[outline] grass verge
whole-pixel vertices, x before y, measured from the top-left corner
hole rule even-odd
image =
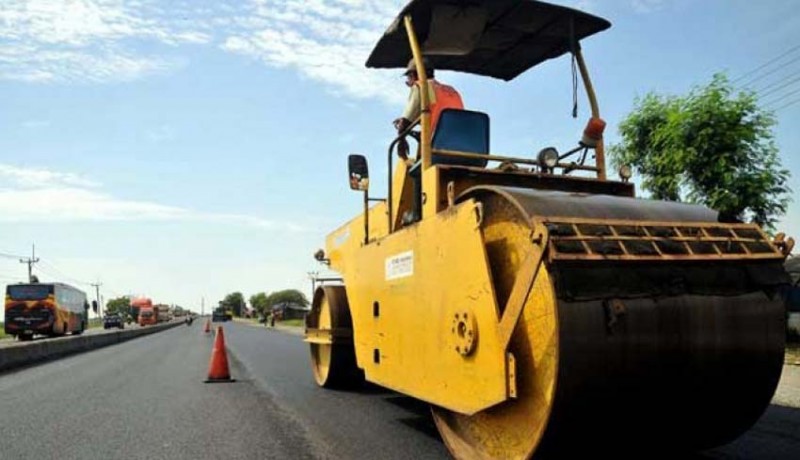
[[[292,327],[304,327],[305,323],[306,322],[302,319],[289,319],[291,320],[287,320],[278,322],[278,324],[285,326]]]

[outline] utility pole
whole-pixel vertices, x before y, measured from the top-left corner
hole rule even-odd
[[[201,297],[201,316],[204,316],[204,297]]]
[[[98,308],[96,314],[97,312],[98,317],[101,317],[102,307],[99,291],[99,289],[102,285],[103,284],[98,281],[97,283],[91,283],[91,286],[95,287],[96,293],[96,300]]]
[[[20,263],[27,264],[28,268],[28,275],[29,283],[33,283],[33,279],[32,268],[34,264],[39,262],[39,258],[35,257],[35,243],[32,247],[32,257],[25,259],[26,258],[20,259]]]

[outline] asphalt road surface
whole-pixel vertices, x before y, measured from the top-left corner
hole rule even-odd
[[[213,339],[204,333],[197,323],[190,327],[179,327],[98,350],[0,376],[0,457],[11,459],[73,458],[96,459],[178,459],[311,458],[320,457],[301,425],[293,421],[270,396],[246,380],[230,383],[204,384]]]
[[[201,321],[190,327],[182,327],[69,358],[0,376],[0,429],[2,458],[174,458],[178,459],[223,458],[445,459],[449,457],[434,427],[425,403],[375,387],[356,393],[317,389],[309,369],[307,347],[297,335],[242,324],[225,323],[226,337],[235,383],[203,384],[213,338],[202,333]],[[693,459],[800,459],[800,410],[773,405],[754,429],[729,446],[689,457]],[[657,448],[638,457],[654,458]]]

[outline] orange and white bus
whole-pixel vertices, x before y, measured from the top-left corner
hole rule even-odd
[[[52,336],[65,334],[71,332],[74,336],[81,333],[88,327],[88,312],[89,306],[86,295],[83,291],[62,283],[30,283],[8,285],[6,289],[5,308],[5,320],[4,327],[6,334],[17,336],[21,340],[26,340],[32,338],[34,334],[38,334]]]

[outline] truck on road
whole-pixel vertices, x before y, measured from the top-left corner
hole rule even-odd
[[[156,321],[159,323],[164,322],[168,322],[172,320],[172,314],[169,305],[163,304],[158,304],[153,308],[156,310],[157,316]]]
[[[140,309],[143,307],[148,307],[152,308],[152,302],[150,298],[144,297],[139,297],[137,298],[132,298],[130,301],[130,315],[133,322],[137,323],[141,322],[139,320]]]
[[[148,302],[142,303],[139,309],[138,318],[138,323],[140,326],[153,325],[157,324],[158,320],[158,313],[157,309],[153,306],[151,300],[147,299]]]

